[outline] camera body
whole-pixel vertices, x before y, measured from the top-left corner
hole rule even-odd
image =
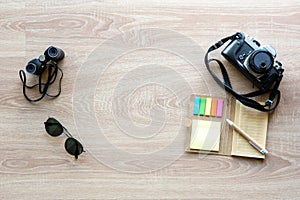
[[[222,52],[222,55],[236,67],[251,81],[261,90],[265,91],[271,88],[277,81],[282,75],[283,70],[282,65],[279,61],[275,61],[276,51],[270,46],[261,46],[259,42],[245,34],[241,32],[238,32],[235,37],[229,44]]]
[[[50,61],[58,62],[63,59],[65,55],[63,51],[63,50],[53,46],[49,46],[45,51],[44,54],[43,54],[37,58],[31,60],[27,63],[26,67],[26,71],[31,74],[38,75],[42,74],[45,68],[46,64]]]

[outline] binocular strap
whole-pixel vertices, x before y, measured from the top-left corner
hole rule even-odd
[[[39,83],[32,85],[28,85],[26,84],[27,80],[26,78],[26,74],[24,70],[20,70],[19,73],[20,78],[23,85],[23,94],[26,99],[30,102],[35,102],[39,101],[45,97],[46,96],[53,98],[55,98],[59,96],[61,92],[61,82],[63,77],[63,73],[62,71],[55,62],[50,62],[46,64],[45,69],[39,76]],[[58,86],[58,90],[57,94],[53,95],[48,93],[48,90],[51,85],[55,82],[59,71],[60,75]],[[30,98],[26,93],[26,89],[30,89],[34,88],[37,87],[39,88],[39,92],[41,95],[41,96],[35,99]],[[43,74],[47,71],[47,80],[44,84],[42,81],[42,78]]]

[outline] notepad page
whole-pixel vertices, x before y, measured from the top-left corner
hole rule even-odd
[[[214,151],[219,151],[220,133],[221,126],[221,122],[211,121],[202,120],[198,120],[194,119],[192,122],[192,128],[190,146],[191,149],[201,150]]]
[[[267,132],[268,120],[268,113],[258,111],[252,108],[247,107],[241,104],[240,102],[236,101],[235,116],[234,123],[247,133],[259,144],[265,149],[266,143]],[[239,156],[259,158],[265,158],[265,155],[262,154],[249,144],[247,140],[242,136],[234,130],[233,133],[232,151],[232,155]]]

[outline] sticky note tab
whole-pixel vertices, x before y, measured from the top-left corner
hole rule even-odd
[[[200,97],[195,97],[194,102],[194,115],[198,115],[199,114],[200,104]]]
[[[206,98],[201,97],[200,100],[200,108],[199,113],[200,115],[204,115],[205,113],[206,102]]]
[[[214,116],[214,118],[217,114],[217,109],[218,99],[214,98],[212,99],[211,110],[211,116]]]
[[[210,116],[211,110],[212,100],[213,99],[209,97],[207,98],[206,99],[205,114],[206,116]]]
[[[220,134],[221,126],[221,122],[212,121],[198,120],[193,120],[192,124],[192,128],[190,145],[190,149],[202,150],[215,151],[219,151]]]
[[[218,99],[217,110],[217,115],[215,116],[220,117],[222,117],[223,107],[223,101],[224,103],[223,99]]]

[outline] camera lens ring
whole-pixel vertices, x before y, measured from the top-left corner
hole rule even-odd
[[[274,63],[274,59],[272,55],[267,51],[260,49],[261,50],[257,50],[252,53],[249,59],[250,68],[256,73],[260,74],[264,74],[268,72],[272,67]]]

